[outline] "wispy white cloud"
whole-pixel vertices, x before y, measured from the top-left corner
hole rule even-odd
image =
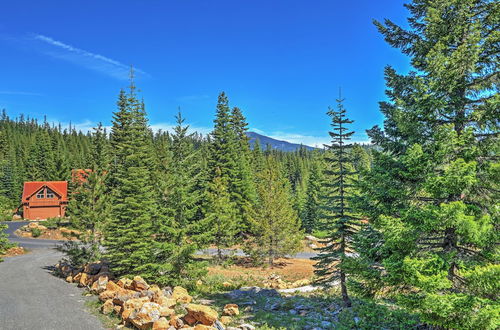
[[[14,91],[0,90],[0,95],[12,95],[29,96],[43,96],[43,94],[34,92],[18,91]]]
[[[42,50],[43,53],[52,57],[64,60],[89,69],[105,74],[114,78],[123,80],[128,79],[129,76],[130,66],[124,64],[118,61],[99,54],[94,53],[78,48],[72,46],[44,35],[38,34],[33,34],[30,39],[41,42],[51,47],[48,49]],[[147,73],[137,68],[134,68],[135,72],[140,76],[149,76]]]

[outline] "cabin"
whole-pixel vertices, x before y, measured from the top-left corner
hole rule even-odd
[[[24,185],[22,200],[23,214],[24,218],[30,220],[38,220],[56,217],[63,217],[65,213],[68,202],[68,181],[37,181],[35,182],[25,182]]]

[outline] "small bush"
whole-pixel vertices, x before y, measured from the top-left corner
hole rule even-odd
[[[49,218],[45,221],[43,225],[49,229],[56,229],[60,226],[61,218],[55,217],[57,218]]]
[[[354,301],[352,308],[343,309],[339,316],[339,320],[338,329],[416,329],[419,327],[420,323],[417,316],[411,314],[401,309],[390,306],[379,304],[373,301],[359,300],[361,301]]]
[[[40,236],[42,233],[42,231],[38,228],[32,228],[31,231],[32,237],[36,237],[35,238]]]

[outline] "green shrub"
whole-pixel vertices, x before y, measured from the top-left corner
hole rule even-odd
[[[32,237],[36,237],[35,238],[40,236],[42,233],[42,231],[38,228],[32,228],[31,231]]]
[[[61,218],[60,217],[57,217],[53,218],[49,218],[42,224],[49,229],[56,229],[60,226],[61,220]]]
[[[420,323],[418,317],[396,307],[383,305],[372,301],[358,300],[353,302],[352,308],[343,309],[339,315],[339,320],[338,329],[417,329]]]

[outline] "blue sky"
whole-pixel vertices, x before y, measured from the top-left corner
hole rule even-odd
[[[211,129],[218,92],[226,91],[231,105],[240,107],[246,116],[251,130],[288,141],[316,145],[328,141],[329,120],[325,113],[329,105],[334,106],[340,85],[346,98],[345,105],[351,118],[355,120],[355,140],[367,141],[365,130],[383,121],[377,103],[385,98],[383,72],[384,66],[389,64],[401,71],[408,71],[408,59],[386,44],[373,25],[371,20],[388,18],[405,26],[407,13],[401,0],[364,0],[352,1],[330,0],[254,0],[250,1],[220,0],[142,0],[38,1],[17,0],[3,2],[0,12],[0,109],[5,108],[11,117],[23,114],[66,124],[70,122],[85,130],[100,121],[109,126],[119,89],[127,86],[127,72],[130,64],[137,68],[137,83],[145,100],[151,123],[154,128],[169,128],[179,106],[192,127],[206,134]]]

